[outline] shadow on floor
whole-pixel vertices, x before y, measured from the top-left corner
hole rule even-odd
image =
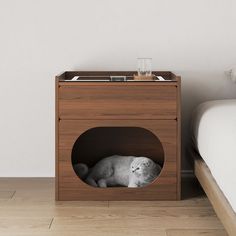
[[[205,196],[205,194],[201,186],[196,178],[182,178],[181,195],[181,199],[184,200],[195,198],[201,196]]]

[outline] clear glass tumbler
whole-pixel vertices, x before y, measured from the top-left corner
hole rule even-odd
[[[136,59],[138,60],[138,76],[151,76],[152,74],[152,58],[140,58]]]

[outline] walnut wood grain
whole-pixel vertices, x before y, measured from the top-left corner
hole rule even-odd
[[[180,78],[169,72],[158,72],[158,74],[171,80],[167,82],[80,82],[65,82],[65,79],[70,79],[77,75],[124,75],[124,73],[131,75],[135,72],[77,72],[66,72],[57,77],[56,90],[56,200],[175,200],[180,199],[180,178],[181,154],[180,121],[181,117],[180,96],[181,92]],[[89,186],[79,179],[73,170],[72,163],[79,161],[84,162],[91,166],[100,159],[109,154],[114,154],[119,151],[123,155],[132,153],[149,156],[155,161],[164,166],[159,177],[151,184],[143,188],[135,188],[135,189],[120,187],[102,189]],[[110,127],[109,132],[101,131],[94,131],[76,143],[74,150],[73,148],[75,143],[79,136],[95,127]],[[143,133],[136,129],[130,130],[130,133],[123,128],[137,127],[146,129],[148,131]],[[117,137],[112,139],[112,132],[117,132]],[[148,132],[153,133],[158,139],[153,138]],[[102,146],[102,148],[96,148],[96,144]],[[119,133],[116,129],[120,127]],[[136,143],[131,143],[134,139]],[[105,143],[101,142],[104,138]]]
[[[177,91],[177,99],[176,97],[177,105],[177,134],[176,138],[177,142],[176,152],[177,170],[176,175],[177,173],[177,196],[179,201],[181,198],[181,79],[178,75],[176,78],[177,82],[178,80]]]
[[[60,200],[116,200],[165,200],[173,200],[177,198],[176,183],[177,182],[176,175],[176,171],[177,167],[176,163],[176,133],[177,123],[175,120],[169,121],[157,121],[153,120],[149,121],[143,120],[89,120],[85,121],[77,120],[70,121],[61,119],[59,129],[59,196]],[[79,136],[92,127],[128,127],[132,126],[137,127],[142,127],[150,131],[159,138],[161,143],[162,143],[165,155],[164,165],[160,176],[150,185],[142,190],[142,188],[108,188],[104,189],[94,188],[85,184],[78,178],[73,169],[71,161],[71,149]],[[93,159],[96,154],[96,147],[89,147],[93,150],[95,154],[89,157]],[[139,150],[138,146],[133,148],[137,154]],[[159,157],[155,155],[156,160],[157,162]],[[105,144],[109,149],[109,143]],[[80,162],[80,158],[78,155],[78,159]],[[131,139],[130,141],[136,141]]]
[[[59,115],[60,119],[118,119],[176,119],[177,115],[176,101],[177,91],[176,86],[152,86],[148,85],[140,86],[132,85],[134,86],[124,86],[116,85],[112,86],[100,85],[81,85],[77,83],[73,86],[61,86],[59,89]]]
[[[57,76],[56,75],[55,82],[55,176],[56,174],[55,183],[55,199],[58,200],[59,200],[59,193],[58,195],[59,189],[58,187],[59,183],[58,184],[59,180],[58,177],[57,179],[59,166],[58,161],[59,157],[58,156],[58,151],[59,135],[58,131],[59,125],[58,105],[59,105],[58,95],[59,81],[65,79],[65,75],[66,73],[64,72]]]

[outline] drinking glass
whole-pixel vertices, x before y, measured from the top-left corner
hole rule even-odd
[[[152,58],[140,58],[136,59],[138,60],[138,76],[151,76],[152,74]]]

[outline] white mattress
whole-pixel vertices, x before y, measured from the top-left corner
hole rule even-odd
[[[193,116],[193,132],[195,145],[204,161],[205,161],[209,168],[218,185],[228,200],[235,212],[236,212],[236,99],[234,100],[221,100],[205,102],[198,106]]]

